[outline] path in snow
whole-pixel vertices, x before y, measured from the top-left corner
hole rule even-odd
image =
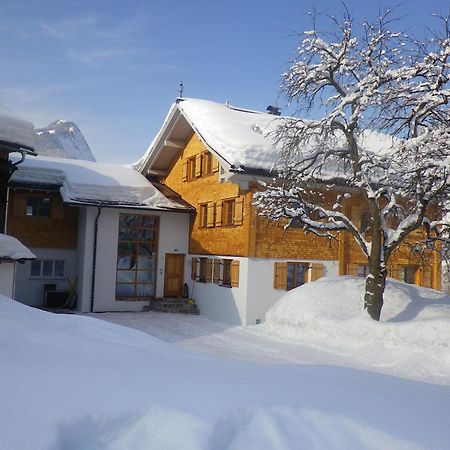
[[[90,314],[94,317],[136,329],[187,350],[209,354],[222,358],[249,361],[267,364],[307,364],[334,365],[374,371],[422,381],[443,384],[450,384],[450,377],[437,358],[423,353],[407,352],[403,349],[388,349],[377,347],[363,347],[357,351],[339,346],[326,348],[311,344],[270,335],[262,326],[252,326],[248,327],[232,326],[213,321],[201,316],[149,312],[147,313],[104,313]]]

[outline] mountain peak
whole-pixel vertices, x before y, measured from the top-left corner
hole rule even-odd
[[[45,156],[59,157],[92,161],[97,161],[79,128],[75,123],[61,119],[58,119],[44,128],[36,129],[37,141],[36,150],[38,154]]]

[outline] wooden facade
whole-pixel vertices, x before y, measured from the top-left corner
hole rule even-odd
[[[199,255],[215,255],[286,260],[301,260],[338,261],[340,275],[347,275],[365,276],[367,269],[367,261],[352,236],[344,232],[339,235],[337,240],[331,241],[310,234],[306,235],[303,229],[293,227],[285,230],[283,221],[273,222],[259,216],[252,202],[253,194],[258,186],[250,183],[248,189],[242,190],[238,184],[220,179],[220,168],[217,160],[208,151],[197,135],[194,132],[172,163],[167,174],[161,181],[179,194],[185,200],[197,209],[197,213],[191,224],[190,230],[189,253]],[[420,258],[410,250],[415,236],[412,234],[408,242],[392,255],[388,269],[390,276],[420,285],[437,289],[441,288],[440,264],[436,256],[430,253]],[[350,214],[360,221],[363,206],[353,200],[348,206]],[[314,276],[309,275],[310,280],[317,278],[320,269],[316,266]]]
[[[70,207],[64,204],[59,193],[54,191],[36,190],[17,188],[11,188],[10,191],[8,205],[8,215],[7,232],[21,241],[24,245],[34,248],[69,249],[77,249],[78,214],[78,208]],[[33,214],[30,199],[35,200],[37,205],[42,200],[48,202],[49,211],[44,214],[39,210],[37,214]]]

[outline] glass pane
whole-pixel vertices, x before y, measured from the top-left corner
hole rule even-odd
[[[120,283],[134,283],[135,279],[135,271],[133,270],[118,270],[117,273],[117,282]]]
[[[303,284],[304,280],[304,274],[305,268],[303,265],[299,264],[297,266],[297,270],[296,287],[300,286]]]
[[[55,277],[64,277],[64,274],[65,262],[61,260],[56,260],[54,264],[54,273]]]
[[[121,242],[118,246],[118,254],[121,255],[135,255],[136,253],[136,244],[129,243],[125,243]]]
[[[41,261],[39,260],[32,260],[31,263],[30,276],[40,276],[41,274]]]
[[[117,268],[120,269],[129,269],[133,267],[134,265],[135,257],[131,256],[119,256],[118,259]]]
[[[153,261],[152,257],[144,256],[139,256],[138,259],[137,269],[152,269],[153,267]]]
[[[151,228],[155,225],[155,222],[154,217],[150,216],[142,216],[142,227]]]
[[[150,245],[148,244],[144,244],[140,243],[138,247],[138,255],[143,256],[152,256],[152,249]]]
[[[134,296],[136,295],[135,290],[135,285],[131,284],[116,284],[116,296]]]
[[[136,216],[126,215],[121,215],[119,219],[119,240],[133,240],[137,239],[137,230],[136,230],[138,222],[137,221]]]
[[[45,277],[52,277],[53,275],[53,261],[43,261],[43,268],[42,275]]]
[[[137,282],[139,283],[148,282],[152,282],[153,277],[153,273],[149,271],[138,271],[137,274]]]
[[[40,209],[38,214],[41,216],[49,217],[50,216],[51,208],[51,198],[45,197],[41,199],[40,200]]]
[[[142,285],[138,285],[136,291],[137,296],[149,297],[154,296],[154,285],[152,284],[146,284]]]
[[[295,266],[292,264],[288,264],[287,269],[287,287],[288,289],[292,289],[293,288],[295,284],[294,285]]]
[[[140,240],[147,241],[152,239],[153,237],[153,232],[151,229],[147,229],[143,228],[145,229],[141,229],[139,235]]]

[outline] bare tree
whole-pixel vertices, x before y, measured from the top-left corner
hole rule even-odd
[[[384,13],[374,22],[364,22],[358,31],[346,10],[341,21],[329,16],[333,32],[321,33],[316,26],[303,34],[295,59],[283,77],[283,91],[290,103],[296,105],[296,118],[283,120],[276,134],[276,141],[281,150],[281,158],[277,168],[277,177],[255,199],[262,215],[272,219],[288,218],[290,224],[302,225],[307,232],[335,240],[339,232],[350,233],[368,260],[369,274],[366,279],[364,305],[372,319],[379,320],[381,311],[389,258],[411,232],[423,226],[427,234],[425,245],[429,248],[448,243],[448,225],[444,217],[449,204],[444,201],[450,190],[450,119],[448,102],[450,97],[450,43],[449,18],[439,17],[441,32],[428,32],[429,39],[419,41],[405,33],[394,29],[401,22],[391,19],[391,12]],[[364,229],[347,213],[345,206],[355,198],[363,202],[368,215],[368,227]]]

